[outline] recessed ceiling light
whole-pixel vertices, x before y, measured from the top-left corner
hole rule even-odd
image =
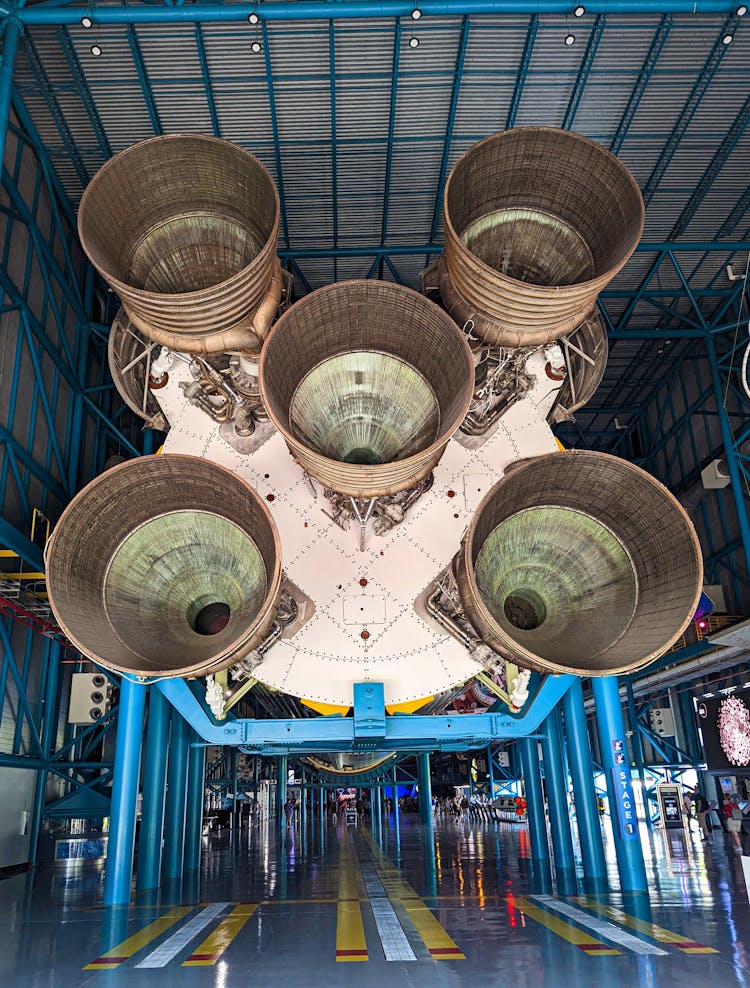
[[[416,37],[411,37],[408,43],[410,48],[415,49],[419,47],[419,39]]]
[[[251,47],[251,51],[256,54],[262,51],[262,43],[256,40],[252,42]]]
[[[422,12],[419,8],[415,6],[411,13],[411,18],[416,21],[422,18]]]
[[[84,28],[89,29],[93,26],[93,21],[91,17],[87,16],[82,16],[80,23]]]
[[[96,57],[102,56],[102,47],[97,44],[93,44],[90,49],[91,54]]]
[[[722,40],[722,44],[726,46],[732,43],[733,39],[733,35],[731,34],[727,34],[723,36]]]
[[[569,33],[564,40],[564,44],[569,47],[575,44],[575,34]]]
[[[255,12],[253,12],[248,15],[248,22],[254,25],[259,22],[259,15]]]
[[[580,17],[584,16],[585,12],[585,6],[578,4],[574,9],[573,13],[575,17]]]

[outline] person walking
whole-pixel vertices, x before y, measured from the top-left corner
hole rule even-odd
[[[710,841],[711,829],[707,819],[707,815],[709,810],[709,805],[704,795],[696,790],[694,797],[694,801],[696,816],[704,836],[701,838],[705,841]]]
[[[743,819],[743,814],[741,809],[733,795],[725,794],[722,808],[727,824],[727,829],[731,836],[735,852],[741,854],[742,852],[742,844],[740,835]]]

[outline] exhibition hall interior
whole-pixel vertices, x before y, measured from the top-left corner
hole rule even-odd
[[[0,983],[15,988],[320,986],[658,988],[697,983],[750,988],[750,16],[733,0],[5,0],[0,19]]]

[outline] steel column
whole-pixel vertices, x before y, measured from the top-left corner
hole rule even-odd
[[[48,650],[44,688],[44,700],[42,712],[41,748],[44,757],[50,757],[57,727],[57,692],[61,647],[57,641],[45,643]],[[37,772],[33,813],[31,822],[28,858],[34,867],[37,863],[38,844],[45,804],[45,796],[48,771],[45,767]],[[0,690],[1,701],[5,690]]]
[[[555,869],[561,891],[565,894],[575,893],[575,864],[570,827],[570,813],[567,796],[567,778],[564,766],[559,714],[556,709],[546,719],[543,725],[544,736],[542,742],[546,791],[554,856]]]
[[[647,892],[646,873],[633,802],[630,770],[627,760],[626,740],[617,678],[610,676],[592,678],[602,765],[605,772],[615,848],[622,892]],[[632,820],[626,817],[629,812],[632,816]]]
[[[427,826],[432,828],[432,797],[430,773],[430,758],[429,753],[424,752],[417,755],[419,798],[419,810],[421,822]]]
[[[203,824],[206,748],[201,744],[198,736],[191,732],[192,745],[189,750],[188,765],[187,798],[184,862],[186,871],[194,871],[200,868]]]
[[[161,868],[167,769],[169,742],[170,706],[158,690],[150,687],[145,756],[143,770],[143,793],[142,816],[139,840],[137,874],[137,889],[154,889],[159,887],[161,880]]]
[[[184,859],[188,758],[190,735],[190,726],[177,711],[173,709],[169,757],[164,854],[164,877],[173,879],[182,877]]]
[[[524,789],[527,806],[527,814],[532,857],[533,861],[549,864],[549,849],[544,800],[541,779],[541,774],[537,739],[523,738],[517,741],[520,751],[524,782]]]
[[[15,58],[22,27],[16,18],[7,18],[3,34],[3,46],[0,64],[0,164],[4,163],[4,155],[6,143],[10,108],[13,86],[13,77]]]
[[[607,891],[607,873],[596,793],[593,778],[593,767],[583,701],[583,692],[580,680],[576,681],[563,699],[563,708],[569,768],[572,778],[578,831],[583,865],[584,879],[588,891]]]
[[[276,759],[277,775],[277,785],[276,822],[280,836],[285,834],[285,822],[284,805],[287,799],[287,789],[288,759],[286,755],[281,755]]]
[[[715,345],[712,336],[706,335],[706,345],[713,386],[731,485],[731,489],[737,515],[744,556],[748,572],[750,572],[750,525],[747,512],[742,477],[730,421],[724,401]]]
[[[146,686],[122,677],[111,804],[111,824],[109,834],[103,900],[106,905],[126,904],[130,901],[134,850],[135,830]]]

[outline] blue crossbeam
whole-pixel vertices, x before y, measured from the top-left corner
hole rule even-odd
[[[239,719],[222,724],[213,722],[184,680],[167,679],[155,685],[205,741],[211,744],[238,745],[265,753],[299,753],[310,751],[356,750],[359,737],[355,718],[335,716],[290,720]],[[572,675],[547,676],[523,715],[492,713],[446,716],[395,715],[385,718],[384,733],[378,737],[378,748],[384,750],[463,750],[486,745],[490,741],[528,736],[536,732],[540,724],[560,700],[575,679]]]

